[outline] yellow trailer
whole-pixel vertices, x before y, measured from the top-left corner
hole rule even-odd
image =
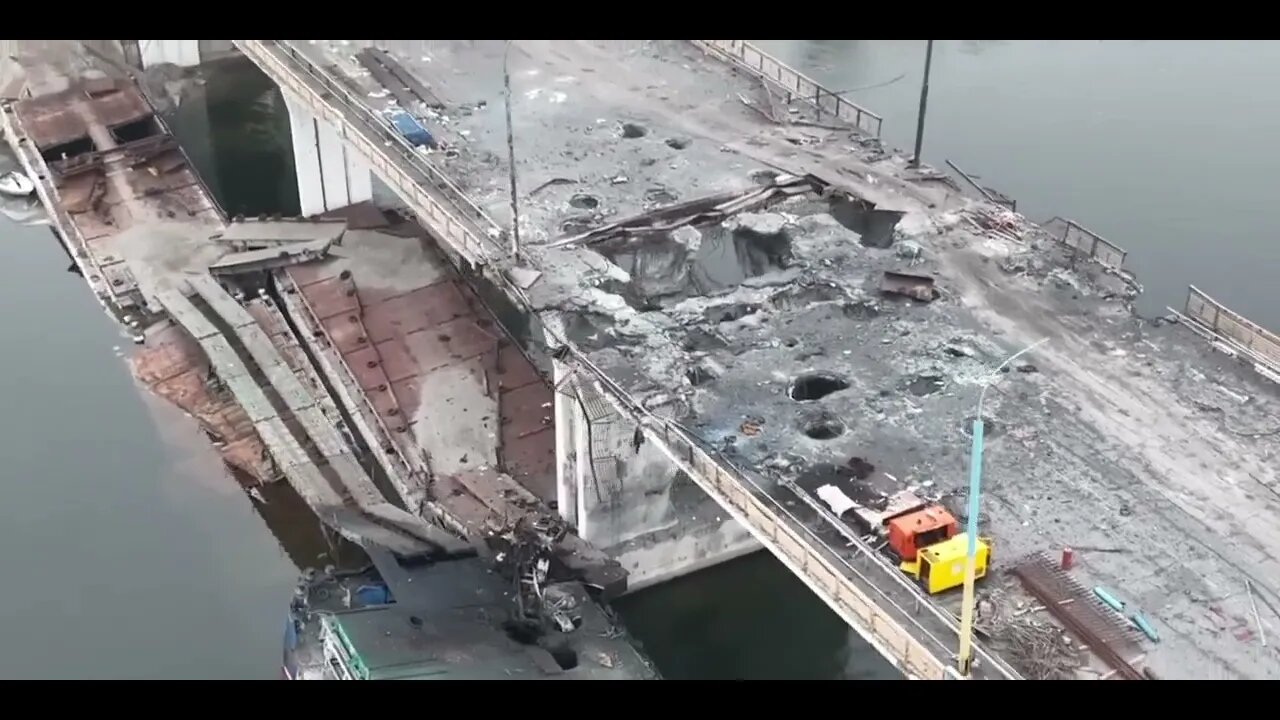
[[[967,552],[967,533],[960,533],[948,539],[919,550],[916,562],[902,562],[900,568],[920,581],[928,593],[934,594],[963,585]],[[986,538],[979,537],[976,544],[975,561],[975,580],[985,576],[990,558],[990,545]]]

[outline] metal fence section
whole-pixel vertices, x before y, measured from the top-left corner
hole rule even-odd
[[[1040,225],[1059,241],[1086,254],[1100,263],[1116,270],[1122,269],[1127,253],[1124,249],[1072,220],[1056,216]]]
[[[1006,207],[1013,212],[1017,212],[1017,205],[1016,200],[995,189],[981,185],[976,179],[968,174],[948,158],[945,163],[979,193],[987,201]]]
[[[784,93],[788,103],[797,98],[814,108],[821,119],[822,115],[832,116],[848,123],[860,131],[878,137],[881,131],[882,117],[828,89],[745,40],[692,40],[694,44],[706,51],[761,79]]]
[[[1224,306],[1194,286],[1190,286],[1184,314],[1210,328],[1217,335],[1228,338],[1243,347],[1263,362],[1269,364],[1272,371],[1280,371],[1280,337]]]
[[[234,40],[241,51],[316,115],[338,129],[339,135],[364,157],[371,167],[421,219],[427,221],[444,242],[473,266],[485,264],[506,252],[501,240],[504,230],[468,198],[454,182],[421,156],[412,145],[388,126],[385,120],[336,78],[285,41],[273,40]]]

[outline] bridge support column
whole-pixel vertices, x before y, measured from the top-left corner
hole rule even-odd
[[[613,407],[581,374],[560,384],[555,400],[558,438],[559,482],[558,502],[562,515],[574,523],[581,537],[619,561],[629,572],[628,588],[634,590],[660,583],[762,548],[752,535],[673,465],[664,453],[650,442],[638,441],[637,426]]]
[[[156,65],[165,64],[172,64],[182,67],[194,67],[201,63],[200,40],[137,40],[142,68],[147,69]]]
[[[557,509],[562,518],[577,529],[580,521],[579,515],[578,484],[576,456],[578,419],[579,411],[573,399],[571,384],[567,382],[570,376],[568,368],[562,363],[553,359],[554,403],[554,421],[556,432],[557,484]]]
[[[305,216],[315,215],[372,199],[372,176],[366,165],[347,149],[336,129],[329,124],[316,118],[309,110],[285,94],[289,114],[301,213]]]

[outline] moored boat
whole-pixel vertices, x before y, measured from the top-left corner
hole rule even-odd
[[[24,174],[17,171],[11,171],[0,175],[0,193],[11,196],[18,197],[26,197],[31,195],[35,190],[35,184]]]

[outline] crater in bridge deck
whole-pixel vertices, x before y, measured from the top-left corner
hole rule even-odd
[[[563,670],[571,670],[577,667],[579,663],[578,655],[576,651],[567,645],[559,645],[549,648],[549,652],[559,667]]]
[[[600,204],[599,199],[593,195],[582,193],[584,194],[577,194],[571,197],[568,203],[573,208],[585,210],[591,210],[597,208]]]
[[[830,413],[824,412],[803,415],[800,420],[801,431],[806,437],[816,440],[832,440],[844,434],[846,427],[843,421]]]
[[[648,134],[648,129],[642,125],[631,122],[624,122],[621,126],[620,133],[623,138],[628,139],[636,139],[644,137]]]
[[[847,195],[831,197],[828,202],[829,212],[833,218],[843,226],[859,235],[859,241],[862,246],[882,249],[890,247],[894,243],[896,226],[905,213],[898,211],[878,209],[874,203]]]
[[[696,249],[677,241],[670,232],[652,233],[603,242],[595,246],[598,251],[631,276],[631,282],[621,293],[633,307],[644,309],[694,296],[719,294],[737,287],[746,279],[786,268],[791,258],[791,241],[780,224],[775,227],[760,223],[734,225],[732,229],[719,225],[699,228],[701,237]]]
[[[849,388],[850,384],[847,379],[837,374],[824,372],[802,374],[793,380],[788,390],[788,396],[793,400],[800,402],[816,401],[833,393]]]
[[[922,374],[910,379],[906,384],[906,388],[913,396],[922,397],[934,394],[942,390],[945,385],[945,380],[942,375],[930,374]]]

